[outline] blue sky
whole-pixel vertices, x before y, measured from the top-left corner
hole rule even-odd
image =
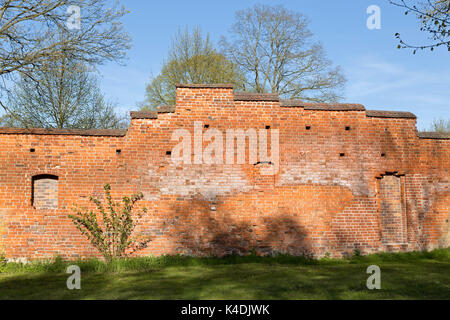
[[[405,16],[402,9],[390,5],[387,0],[377,1],[354,0],[338,1],[274,0],[270,1],[240,0],[215,1],[211,0],[170,1],[121,0],[130,12],[123,20],[126,30],[133,38],[133,47],[129,52],[125,67],[111,63],[100,67],[102,90],[108,98],[117,103],[122,112],[137,109],[136,103],[144,100],[145,88],[152,74],[157,75],[170,46],[171,38],[181,26],[200,26],[204,32],[209,32],[212,39],[216,44],[222,35],[227,36],[236,11],[250,7],[257,3],[268,4],[281,4],[287,8],[300,12],[307,16],[311,22],[309,26],[314,35],[314,39],[322,43],[328,55],[335,65],[340,65],[348,81],[345,90],[345,102],[361,103],[369,109],[409,111],[418,115],[418,129],[428,129],[432,120],[439,117],[450,118],[450,54],[444,47],[435,51],[418,52],[415,56],[410,50],[396,48],[397,44],[394,34],[399,31],[407,41],[421,43],[426,40],[426,35],[419,31],[419,24],[414,15]],[[369,16],[365,11],[369,5],[378,5],[381,9],[381,29],[369,30],[366,26],[366,21]]]

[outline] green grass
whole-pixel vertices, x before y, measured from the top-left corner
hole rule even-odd
[[[25,265],[17,263],[0,264],[0,299],[450,299],[450,249],[441,249],[429,252],[387,253],[365,256],[355,256],[349,259],[326,259],[316,260],[286,255],[280,255],[273,257],[241,256],[232,256],[221,258],[196,258],[180,256],[149,257],[118,260],[108,264],[97,260],[67,262],[59,259],[49,262],[37,262]],[[66,281],[69,275],[65,273],[67,266],[72,264],[80,266],[82,274],[81,290],[67,290]],[[367,290],[366,281],[369,276],[366,272],[367,267],[373,264],[381,268],[381,290]]]

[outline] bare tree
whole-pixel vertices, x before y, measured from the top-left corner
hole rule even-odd
[[[236,20],[231,29],[232,37],[230,41],[222,36],[221,45],[224,52],[229,59],[240,67],[246,76],[246,87],[257,92],[268,92],[277,93],[286,98],[295,98],[312,101],[336,101],[340,99],[340,92],[343,87],[345,80],[339,67],[332,67],[330,61],[326,59],[323,47],[318,43],[311,40],[312,35],[308,27],[308,20],[300,13],[292,12],[280,6],[273,6],[257,5],[252,8],[236,12]]]
[[[448,51],[450,51],[450,0],[437,0],[417,1],[399,0],[397,1],[389,0],[390,3],[401,8],[405,9],[405,15],[411,13],[415,14],[420,21],[421,26],[419,30],[428,33],[431,41],[431,44],[417,45],[409,44],[402,39],[399,33],[394,34],[399,40],[398,48],[406,48],[413,49],[414,55],[418,49],[429,49],[432,51],[436,48],[442,46],[447,47]]]
[[[431,125],[431,131],[439,132],[444,133],[450,133],[450,119],[440,118],[438,119],[434,119]]]
[[[19,74],[28,76],[31,81],[34,70],[41,70],[64,55],[68,60],[81,62],[91,65],[100,64],[105,61],[120,61],[124,58],[126,50],[130,47],[131,39],[124,31],[120,19],[127,11],[117,3],[111,8],[107,8],[107,0],[2,0],[0,4],[0,76],[3,81],[3,94],[7,87],[5,76],[13,77]],[[68,30],[68,23],[77,18],[77,12],[74,8],[80,8],[80,29]]]
[[[9,92],[6,108],[8,112],[2,119],[1,124],[5,126],[33,128],[70,128],[89,129],[96,128],[103,129],[122,128],[126,126],[125,118],[118,116],[114,110],[114,105],[106,100],[99,90],[97,78],[93,72],[89,70],[87,66],[70,60],[63,56],[58,60],[49,62],[42,71],[34,70],[33,79],[23,74],[15,84],[14,89]]]
[[[242,87],[243,83],[243,76],[236,65],[231,62],[221,54],[216,51],[208,35],[204,37],[199,27],[195,27],[191,32],[186,26],[185,30],[179,29],[177,33],[172,40],[172,45],[169,51],[167,60],[165,62],[159,75],[153,78],[146,89],[146,103],[150,105],[143,108],[154,108],[160,105],[173,105],[175,102],[175,85],[179,83],[234,83],[238,89]]]

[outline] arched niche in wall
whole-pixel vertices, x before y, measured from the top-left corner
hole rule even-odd
[[[32,177],[32,189],[31,204],[35,209],[40,210],[54,210],[58,208],[58,176],[53,175],[49,174],[40,174]]]

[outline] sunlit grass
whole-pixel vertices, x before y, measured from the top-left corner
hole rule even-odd
[[[239,256],[200,258],[178,256],[148,257],[118,260],[108,264],[98,260],[68,262],[60,259],[50,262],[37,262],[25,265],[14,263],[2,264],[0,268],[0,299],[450,299],[450,249],[442,249],[429,252],[416,252],[396,254],[389,253],[366,256],[355,256],[349,259],[335,260],[331,259],[313,260],[307,258],[282,255],[273,257]],[[66,281],[69,275],[64,272],[69,264],[75,264],[81,267],[81,290],[67,290]],[[367,267],[373,264],[380,266],[382,290],[370,290],[366,289]]]

